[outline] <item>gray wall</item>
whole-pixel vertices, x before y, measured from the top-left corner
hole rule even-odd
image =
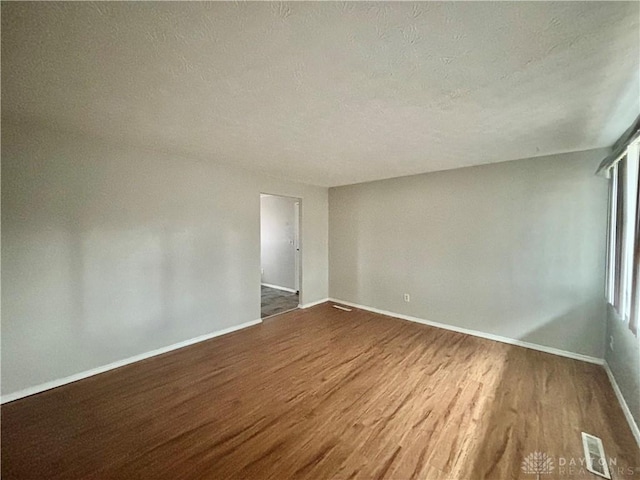
[[[627,324],[623,324],[613,308],[607,307],[607,316],[606,359],[613,374],[638,427],[640,428],[640,337],[635,337],[629,329]],[[613,348],[611,348],[611,338],[613,338]]]
[[[260,318],[260,191],[302,198],[302,303],[327,298],[328,189],[285,182],[188,159],[125,147],[2,119],[2,394],[7,394],[208,333]]]
[[[299,201],[293,198],[269,195],[262,195],[261,200],[261,254],[262,282],[273,285],[294,289],[296,285],[295,257],[296,253],[295,238],[295,204]]]
[[[362,305],[596,357],[603,358],[605,332],[604,281],[607,202],[607,181],[593,174],[607,150],[574,153],[479,166],[329,189],[330,234],[329,245],[330,296]],[[405,292],[412,296],[409,304],[402,301]]]

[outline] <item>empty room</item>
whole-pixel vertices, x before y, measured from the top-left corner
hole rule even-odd
[[[640,479],[640,2],[21,2],[1,2],[1,475],[3,479],[456,479]]]

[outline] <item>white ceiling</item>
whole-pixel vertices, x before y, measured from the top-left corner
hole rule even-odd
[[[226,164],[232,164],[307,183],[330,186],[611,145],[639,113],[640,39],[638,2],[339,3],[81,3],[2,3],[2,112],[5,119],[16,116],[127,143]]]

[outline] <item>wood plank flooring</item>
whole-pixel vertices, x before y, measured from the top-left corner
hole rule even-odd
[[[525,456],[537,450],[553,457],[554,471],[539,478],[598,478],[582,469],[581,430],[602,437],[607,455],[616,461],[611,476],[618,479],[640,478],[640,454],[602,367],[361,311],[344,312],[325,305],[287,313],[250,328],[131,365],[2,406],[2,479],[194,479],[377,478],[400,479],[536,479],[520,469]]]

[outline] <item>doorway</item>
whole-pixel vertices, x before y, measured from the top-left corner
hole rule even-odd
[[[261,319],[269,317],[299,308],[300,299],[301,269],[300,254],[300,227],[301,199],[297,198],[268,194],[260,194],[261,280]]]

